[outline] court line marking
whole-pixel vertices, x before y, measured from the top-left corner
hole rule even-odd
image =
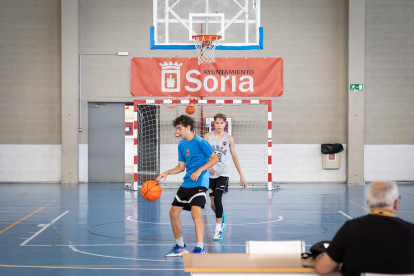
[[[264,224],[276,222],[283,220],[283,217],[278,215],[279,219],[271,221],[260,222],[254,223],[250,223],[234,224],[230,224],[226,223],[227,226],[232,225],[249,225]],[[128,216],[127,219],[128,221],[141,223],[152,224],[158,224],[167,225],[171,225],[171,223],[163,223],[151,222],[147,222],[134,220],[133,221],[132,216]],[[194,226],[194,224],[181,224],[184,226]]]
[[[48,206],[56,201],[57,200],[53,200],[53,201],[44,206],[28,215],[25,217],[19,220],[11,225],[0,231],[0,234],[4,233],[6,231],[19,223],[24,220],[36,213],[42,210]]]
[[[69,248],[76,252],[80,253],[94,256],[110,258],[119,259],[135,260],[142,261],[148,261],[161,262],[165,262],[168,260],[163,260],[145,259],[140,259],[132,258],[120,257],[104,255],[90,253],[88,252],[81,251],[77,249],[72,245],[69,245]]]
[[[99,268],[91,267],[85,267],[77,266],[79,267],[73,266],[75,267],[67,266],[28,266],[8,265],[0,265],[0,268],[4,267],[5,268],[45,268],[66,269],[81,269],[102,270],[140,270],[163,271],[171,271],[173,270],[182,271],[185,269],[177,269],[173,268],[167,269],[155,269],[148,268],[150,269],[129,267],[124,268],[120,267],[97,267]]]
[[[46,250],[47,252],[51,250],[49,249],[51,249],[59,243],[66,235],[66,233],[64,234],[56,241]]]
[[[183,265],[176,265],[173,264],[169,265],[59,265],[41,266],[38,267],[55,267],[57,268],[62,267],[103,267],[167,267],[172,266],[183,267]],[[7,266],[13,267],[20,267],[17,265],[9,265]],[[0,265],[1,266],[5,266],[7,265]]]
[[[41,229],[29,238],[21,244],[20,245],[20,246],[24,246],[26,244],[42,232],[55,222],[68,213],[70,211],[67,211],[65,212],[56,218],[48,224],[46,225]]]
[[[93,247],[106,246],[104,247],[111,246],[172,246],[173,241],[172,243],[168,244],[89,244],[79,245],[81,244],[76,245],[72,245],[72,246],[81,247]],[[243,244],[239,245],[229,244],[224,245],[227,247],[244,247],[247,245]],[[50,247],[50,245],[26,245],[24,246],[41,247]],[[70,245],[54,245],[57,246],[63,247],[67,247]],[[186,243],[186,245],[196,245],[196,243],[192,244],[193,243]]]
[[[353,218],[341,211],[337,211],[346,217],[350,219],[354,219]]]
[[[351,200],[349,200],[350,202],[354,204],[367,211],[369,212],[371,211],[366,208],[356,203]]]
[[[80,218],[76,224],[78,224],[85,218],[86,218],[87,215],[83,216],[81,219]]]
[[[65,233],[55,242],[46,250],[47,252],[59,243],[67,234],[68,233]],[[79,224],[81,220],[82,221],[86,216],[86,215],[79,220],[78,221],[76,224]]]
[[[226,224],[229,225],[249,225],[262,224],[271,223],[281,221],[283,220],[283,217],[281,216],[277,216],[280,218],[277,220],[269,221],[254,223],[250,223],[234,224]]]
[[[29,193],[30,192],[27,192],[21,195],[19,196],[23,196]]]

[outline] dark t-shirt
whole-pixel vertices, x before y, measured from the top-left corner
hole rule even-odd
[[[367,215],[346,222],[339,230],[328,247],[326,252],[330,258],[339,263],[343,263],[341,271],[342,275],[359,275],[364,272],[371,273],[405,274],[414,273],[414,225],[396,217],[392,217],[377,215]]]

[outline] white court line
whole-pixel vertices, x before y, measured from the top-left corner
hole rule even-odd
[[[171,223],[157,223],[151,222],[137,221],[132,219],[132,216],[128,216],[127,219],[128,220],[134,222],[142,223],[151,224],[158,224],[171,225]],[[182,224],[184,226],[193,225],[195,224]]]
[[[56,218],[48,224],[46,225],[41,229],[29,238],[21,244],[20,245],[20,246],[24,246],[25,245],[34,238],[42,232],[51,225],[62,217],[70,211],[67,211],[65,212]]]
[[[337,211],[346,217],[350,219],[354,219],[353,218],[346,214],[341,211]]]
[[[260,224],[264,224],[276,222],[283,220],[283,217],[281,216],[280,215],[278,220],[268,221],[261,222],[255,223],[251,223],[233,224],[228,224],[226,223],[227,226],[232,225],[249,225]],[[132,219],[132,216],[128,216],[127,219],[128,221],[142,223],[150,224],[171,225],[171,223],[163,223],[151,222],[137,221]],[[194,224],[181,224],[184,226],[194,226]]]
[[[91,247],[110,246],[172,246],[173,241],[172,243],[168,244],[89,244],[79,245],[81,244],[76,245],[72,245],[72,246],[81,247]],[[224,246],[229,247],[245,247],[246,245],[244,244],[240,245],[236,245],[232,244],[228,245],[227,244]],[[26,245],[24,246],[41,247],[49,247],[52,245]],[[57,246],[66,247],[71,245],[66,245],[58,244],[54,246]],[[186,245],[195,245],[197,244],[186,243]]]
[[[228,225],[250,225],[259,224],[263,224],[277,222],[283,220],[283,217],[281,216],[280,215],[278,220],[268,221],[255,223],[251,223],[235,224],[225,224]]]
[[[136,268],[113,268],[105,267],[101,268],[81,267],[67,267],[61,266],[63,267],[53,266],[29,266],[11,265],[0,265],[0,267],[13,268],[39,268],[46,269],[44,268],[51,269],[84,269],[103,270],[101,269],[108,270],[152,270],[156,271],[160,270],[162,271],[166,271],[177,270],[182,271],[185,269],[164,269]]]
[[[146,259],[142,259],[130,258],[120,257],[104,255],[95,254],[87,252],[81,251],[77,249],[72,245],[69,245],[70,248],[74,251],[80,253],[94,256],[110,258],[119,259],[135,260],[142,261],[149,261],[160,262],[164,262],[168,260],[162,260]]]

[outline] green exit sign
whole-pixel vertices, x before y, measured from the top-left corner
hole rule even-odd
[[[357,90],[359,91],[363,91],[363,84],[350,84],[350,90],[353,91]]]

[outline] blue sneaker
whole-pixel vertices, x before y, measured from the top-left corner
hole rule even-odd
[[[197,254],[206,254],[206,252],[204,248],[203,249],[199,247],[195,247],[193,251],[190,253]]]
[[[182,247],[177,244],[172,248],[172,250],[166,253],[165,256],[166,257],[176,257],[183,256],[183,254],[189,253],[186,245],[184,243],[184,247]]]
[[[225,212],[223,210],[222,219],[222,231],[224,232],[226,228],[225,218],[226,216]]]
[[[215,233],[213,237],[213,240],[221,240],[223,239],[222,230],[220,229],[215,229]]]

